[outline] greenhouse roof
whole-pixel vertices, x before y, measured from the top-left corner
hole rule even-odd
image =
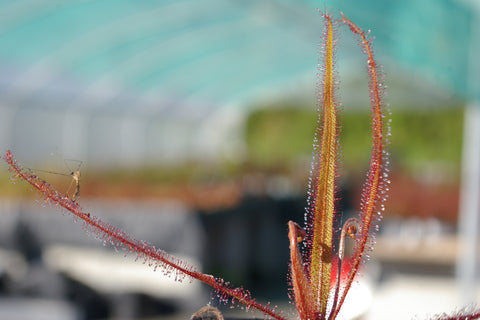
[[[201,1],[183,0],[141,1],[119,0],[74,0],[66,2],[55,0],[24,0],[20,1],[0,1],[0,94],[4,94],[16,105],[54,97],[62,107],[88,108],[113,106],[117,111],[120,106],[156,109],[175,104],[179,101],[220,106],[232,104],[243,104],[264,94],[295,91],[302,95],[306,81],[313,86],[322,21],[315,9],[330,10],[333,6],[340,9],[362,26],[374,29],[381,50],[395,60],[409,64],[445,85],[450,85],[461,94],[465,94],[467,82],[469,40],[472,16],[472,10],[462,2],[450,0],[416,2],[418,1],[389,2],[370,0],[360,4],[350,0],[332,1],[294,0],[205,0]]]
[[[127,97],[140,97],[147,101],[155,101],[156,107],[167,101],[178,99],[218,104],[236,103],[271,89],[288,86],[306,76],[312,78],[316,61],[316,50],[321,28],[321,20],[316,12],[288,1],[229,1],[219,0],[197,1],[190,0],[138,1],[123,0],[89,1],[67,1],[4,1],[0,3],[0,67],[2,71],[1,91],[18,97],[21,101],[36,100],[40,97],[55,95],[58,99],[64,96],[67,101],[61,101],[63,107],[74,106],[84,108],[101,105],[118,105],[119,101],[130,101]]]

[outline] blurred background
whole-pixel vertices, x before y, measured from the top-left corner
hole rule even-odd
[[[79,204],[87,211],[126,230],[131,235],[186,258],[206,273],[218,275],[235,285],[250,289],[260,301],[270,301],[289,311],[287,288],[288,247],[286,221],[303,222],[316,112],[317,68],[323,22],[317,9],[343,13],[374,36],[377,59],[384,65],[391,116],[391,189],[380,231],[369,263],[345,307],[344,318],[385,319],[425,318],[480,301],[478,282],[480,170],[480,4],[477,0],[365,1],[264,0],[142,1],[116,0],[92,1],[25,0],[0,2],[0,151],[11,149],[18,161],[72,197],[77,190],[69,172],[81,171]],[[43,204],[24,183],[11,184],[5,163],[0,165],[0,319],[185,319],[203,305],[216,300],[209,289],[193,281],[173,282],[144,264],[104,246],[67,215]],[[340,27],[337,60],[342,108],[342,201],[338,204],[345,215],[357,213],[361,187],[369,161],[369,104],[364,58],[346,27]],[[242,317],[254,317],[238,308],[224,311]]]

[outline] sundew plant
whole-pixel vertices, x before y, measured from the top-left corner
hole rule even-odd
[[[361,266],[365,261],[374,243],[373,238],[383,211],[389,187],[388,172],[388,154],[387,149],[389,133],[386,106],[383,100],[384,92],[383,73],[374,56],[371,37],[345,16],[335,19],[329,13],[322,13],[324,25],[319,63],[318,104],[318,116],[315,134],[313,157],[304,227],[292,221],[288,222],[288,236],[290,247],[290,268],[289,279],[291,300],[297,310],[296,314],[290,314],[268,304],[262,305],[244,288],[234,286],[220,278],[200,272],[193,266],[144,241],[137,240],[127,233],[83,210],[75,197],[70,197],[61,193],[16,162],[11,151],[7,151],[4,157],[14,177],[29,183],[40,193],[45,202],[61,207],[78,219],[82,220],[85,231],[105,242],[134,255],[165,274],[180,281],[185,278],[196,279],[212,287],[221,302],[261,311],[266,317],[275,319],[328,320],[336,319]],[[358,39],[358,44],[366,58],[371,114],[371,157],[357,216],[343,221],[341,212],[336,209],[340,171],[340,145],[339,138],[341,127],[338,116],[339,108],[339,98],[336,92],[338,84],[335,68],[338,29],[345,24]],[[476,313],[441,317],[436,319],[480,319],[480,311]],[[348,238],[353,242],[351,253],[346,258],[344,249]]]

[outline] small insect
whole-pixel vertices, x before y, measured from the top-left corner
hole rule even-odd
[[[76,183],[75,184],[75,191],[73,194],[72,200],[75,201],[78,199],[80,192],[80,179],[81,173],[78,169],[77,171],[73,171],[69,174],[72,176],[73,180],[72,182]]]
[[[77,201],[79,197],[80,193],[80,183],[81,173],[80,169],[83,163],[83,161],[71,159],[64,159],[65,166],[69,169],[70,173],[65,173],[53,171],[44,170],[40,169],[33,169],[29,168],[29,170],[64,176],[68,176],[72,177],[72,180],[66,192],[67,197],[73,184],[76,187],[72,195],[72,201]],[[72,164],[73,163],[77,165],[74,166],[74,171],[69,163]]]

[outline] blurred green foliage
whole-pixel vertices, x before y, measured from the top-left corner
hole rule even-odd
[[[392,161],[410,172],[428,162],[441,163],[456,168],[460,167],[463,120],[463,108],[458,105],[450,108],[430,109],[395,108],[391,117],[391,144],[389,149],[392,154]],[[316,119],[316,112],[310,109],[291,106],[286,106],[279,108],[263,108],[253,112],[247,120],[246,141],[250,160],[262,167],[278,167],[288,166],[297,161],[298,157],[311,155],[314,126]],[[370,116],[368,112],[351,111],[341,113],[342,130],[340,139],[342,148],[342,156],[344,167],[348,168],[360,166],[364,167],[369,160],[370,154]]]
[[[312,144],[312,140],[316,118],[316,114],[310,110],[292,107],[283,107],[281,108],[268,108],[258,109],[249,115],[246,125],[246,141],[249,161],[260,167],[282,167],[289,166],[300,156],[307,154],[311,154]]]
[[[400,159],[408,165],[414,165],[418,162],[431,161],[438,161],[456,165],[460,168],[463,132],[463,108],[458,107],[437,111],[433,110],[425,111],[425,110],[406,113],[398,113],[393,117],[392,130],[395,134],[392,138],[392,151],[396,152],[395,156]]]

